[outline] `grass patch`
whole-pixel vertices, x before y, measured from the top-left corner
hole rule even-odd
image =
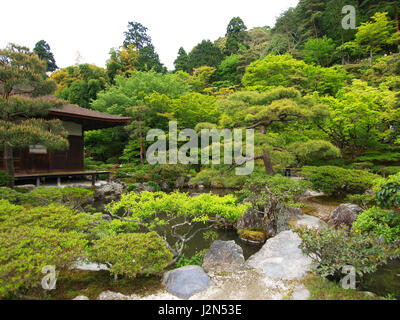
[[[109,290],[127,295],[137,294],[138,295],[151,295],[162,289],[161,278],[156,276],[138,276],[134,279],[124,278],[120,278],[116,283],[107,271],[93,271],[71,270],[59,275],[56,285],[56,289],[51,291],[46,292],[44,296],[42,288],[36,288],[31,290],[26,293],[27,296],[35,297],[39,299],[58,300],[69,300],[81,295],[87,296],[91,300],[97,299],[101,292]]]
[[[346,290],[341,287],[340,284],[330,281],[319,276],[313,274],[309,274],[303,281],[304,285],[308,288],[311,294],[309,300],[385,300],[385,298],[376,296],[370,296],[364,292],[350,289]]]

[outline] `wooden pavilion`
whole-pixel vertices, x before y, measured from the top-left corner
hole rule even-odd
[[[48,152],[46,148],[40,145],[33,145],[26,149],[14,152],[15,180],[36,179],[38,185],[42,177],[56,177],[59,184],[61,177],[76,176],[85,176],[90,175],[94,184],[96,176],[100,174],[109,174],[109,172],[93,172],[85,171],[84,166],[84,132],[90,130],[94,130],[124,125],[130,123],[131,119],[127,117],[122,117],[87,109],[71,104],[67,104],[59,109],[52,109],[46,117],[46,119],[58,119],[62,121],[65,128],[68,131],[69,149],[62,152]],[[0,168],[4,169],[3,152],[0,152]]]

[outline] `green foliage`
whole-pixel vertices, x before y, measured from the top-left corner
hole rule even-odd
[[[272,196],[279,202],[291,205],[294,205],[300,197],[306,191],[309,186],[308,182],[301,180],[293,180],[278,174],[274,176],[269,176],[253,177],[248,180],[240,192],[244,197],[248,197],[252,199],[254,205],[261,207],[264,206],[266,201],[269,201]]]
[[[55,59],[53,53],[51,52],[49,44],[45,41],[41,40],[36,43],[34,48],[33,51],[37,54],[40,59],[46,61],[47,67],[46,71],[50,71],[51,72],[55,71],[58,67],[57,67]]]
[[[242,216],[249,206],[236,204],[236,197],[229,195],[222,197],[210,194],[203,194],[193,197],[186,193],[181,193],[176,191],[169,194],[161,192],[142,192],[141,194],[131,193],[127,195],[122,195],[120,202],[113,202],[105,207],[113,214],[121,216],[128,213],[132,219],[143,222],[149,227],[153,228],[157,225],[163,225],[167,222],[159,215],[163,214],[170,218],[186,217],[194,222],[200,222],[204,223],[208,221],[208,217],[212,217],[219,216],[225,218],[233,223]]]
[[[0,229],[3,233],[13,228],[27,227],[30,228],[37,227],[53,229],[62,232],[71,232],[73,231],[81,233],[89,232],[91,227],[93,227],[100,221],[100,217],[97,215],[92,215],[85,213],[80,213],[68,207],[58,204],[51,204],[47,206],[37,207],[27,210],[20,206],[11,205],[10,203],[4,202],[7,200],[1,200],[0,206],[5,206],[9,205],[10,207],[0,213]]]
[[[29,228],[22,226],[23,227],[9,229],[0,231],[0,297],[6,297],[10,294],[15,294],[24,288],[37,287],[44,276],[42,272],[42,268],[49,265],[54,266],[57,272],[67,270],[77,259],[81,259],[85,257],[85,249],[87,242],[83,239],[81,235],[75,232],[62,232],[46,228],[36,227]]]
[[[3,199],[8,201],[11,203],[16,204],[20,204],[26,200],[26,195],[22,193],[18,192],[13,189],[6,187],[0,187],[0,199]]]
[[[182,255],[175,264],[177,268],[180,268],[185,266],[192,265],[202,266],[204,256],[207,250],[203,250],[199,252],[198,252],[194,255],[190,257],[186,257],[183,253]]]
[[[367,171],[348,169],[332,166],[327,166],[315,167],[307,166],[302,168],[300,174],[310,181],[314,189],[332,195],[344,195],[348,193],[354,194],[355,193],[363,193],[374,185],[374,181],[380,177]]]
[[[12,180],[12,177],[4,171],[2,170],[0,170],[0,186],[5,186],[9,185]]]
[[[204,40],[196,45],[190,52],[188,56],[189,61],[188,66],[190,70],[203,66],[207,66],[216,68],[220,64],[223,59],[223,54],[220,49],[209,40]]]
[[[50,79],[54,80],[57,84],[57,89],[55,93],[58,97],[67,100],[71,103],[78,105],[85,108],[89,108],[91,102],[97,98],[97,93],[105,89],[107,82],[106,70],[91,64],[79,64],[81,65],[71,66],[56,71],[51,74]]]
[[[304,60],[308,63],[315,63],[320,65],[324,67],[327,67],[331,65],[333,58],[333,54],[335,50],[335,45],[333,40],[324,36],[323,38],[315,39],[310,39],[305,43],[304,48]]]
[[[368,234],[372,236],[385,239],[387,243],[400,239],[400,214],[396,212],[382,209],[378,207],[373,207],[359,214],[357,218],[352,227],[354,231],[364,234]]]
[[[373,238],[346,230],[338,229],[325,228],[321,230],[315,229],[300,228],[295,230],[299,235],[302,241],[299,246],[305,254],[309,256],[316,265],[313,270],[322,276],[339,276],[343,266],[349,265],[353,266],[357,274],[361,276],[366,273],[374,272],[378,266],[383,265],[387,262],[389,258],[394,258],[400,254],[400,249],[395,247],[391,248],[380,245],[375,245]]]
[[[301,164],[307,164],[307,162],[317,161],[322,160],[324,161],[339,158],[340,156],[340,149],[334,146],[330,142],[323,140],[312,140],[305,142],[294,142],[288,146],[288,150],[295,154],[297,158]]]
[[[287,54],[279,56],[270,55],[262,60],[255,61],[247,67],[246,72],[242,80],[242,84],[247,87],[262,86],[268,87],[273,86],[295,87],[305,93],[310,93],[317,91],[323,94],[334,94],[345,85],[348,78],[345,70],[341,68],[324,68],[317,66],[307,65],[304,61],[296,60],[291,56]]]
[[[82,210],[82,206],[94,195],[94,191],[88,190],[88,189],[72,187],[58,188],[38,187],[28,194],[27,197],[28,201],[35,205],[47,205],[55,202],[62,203],[73,208]]]
[[[374,189],[375,193],[376,191],[376,196],[377,204],[381,207],[385,208],[389,208],[393,207],[400,208],[400,172],[395,175],[389,176],[389,177],[378,182]]]
[[[110,267],[110,273],[117,276],[122,275],[133,279],[138,274],[157,274],[162,272],[163,270],[172,259],[172,254],[166,247],[163,240],[154,232],[141,234],[137,233],[121,234],[102,238],[94,241],[89,253],[90,260],[94,262],[106,264]]]
[[[357,205],[366,210],[371,207],[375,203],[376,199],[377,198],[373,195],[367,192],[368,193],[360,194],[351,194],[347,195],[346,200],[346,202],[349,202]]]

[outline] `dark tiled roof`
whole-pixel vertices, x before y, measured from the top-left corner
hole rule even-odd
[[[83,118],[97,120],[106,121],[119,122],[123,123],[124,122],[130,122],[131,118],[118,116],[104,113],[80,107],[76,105],[71,104],[67,104],[60,108],[55,108],[51,109],[50,114],[53,115],[63,115],[73,117]]]

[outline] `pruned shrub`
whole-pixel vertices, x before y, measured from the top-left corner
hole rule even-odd
[[[97,215],[92,215],[84,213],[80,213],[69,207],[54,203],[47,206],[37,207],[27,210],[22,207],[3,202],[3,199],[0,203],[0,231],[4,232],[13,228],[24,227],[38,227],[54,229],[61,232],[67,232],[74,231],[83,233],[89,231],[90,228],[100,221],[100,217]],[[3,206],[7,208],[3,212],[1,210]]]
[[[36,227],[32,228],[21,227],[9,229],[0,232],[0,297],[6,297],[12,294],[18,294],[22,289],[36,287],[41,284],[41,279],[45,276],[42,272],[43,267],[50,265],[55,267],[57,272],[66,270],[78,259],[85,257],[85,248],[87,241],[81,238],[83,236],[75,232],[63,233],[52,229]]]
[[[356,220],[353,225],[353,231],[365,234],[369,234],[374,237],[383,238],[389,243],[394,241],[400,239],[400,214],[393,211],[385,210],[375,206],[370,209],[363,212],[359,214]]]
[[[389,208],[393,207],[400,208],[400,173],[389,176],[388,178],[380,180],[376,185],[374,189],[376,193],[376,199],[378,206],[385,208]]]
[[[0,170],[0,186],[8,186],[12,180],[12,177],[4,171],[2,170]]]
[[[89,255],[91,261],[108,265],[110,269],[110,273],[117,277],[119,275],[133,278],[138,274],[157,274],[163,271],[164,269],[172,259],[172,254],[167,248],[162,238],[158,236],[154,231],[150,233],[137,233],[121,234],[102,238],[93,242],[93,246],[90,248]]]
[[[308,255],[314,262],[313,270],[322,276],[337,276],[340,274],[342,267],[349,265],[354,267],[358,275],[362,276],[363,274],[374,272],[378,266],[385,264],[389,258],[395,258],[400,256],[400,246],[392,247],[376,244],[374,238],[367,235],[352,232],[342,229],[335,229],[327,228],[319,230],[314,228],[299,228],[295,230],[299,235],[302,241],[299,246],[302,250],[304,254]]]
[[[345,169],[340,167],[330,166],[312,167],[308,166],[302,168],[300,175],[309,180],[315,190],[321,191],[329,195],[359,194],[363,193],[374,185],[374,182],[380,177],[370,172],[361,170]]]
[[[26,195],[23,193],[17,192],[16,190],[6,187],[0,187],[0,199],[8,200],[11,203],[16,204],[20,204],[26,199]]]

